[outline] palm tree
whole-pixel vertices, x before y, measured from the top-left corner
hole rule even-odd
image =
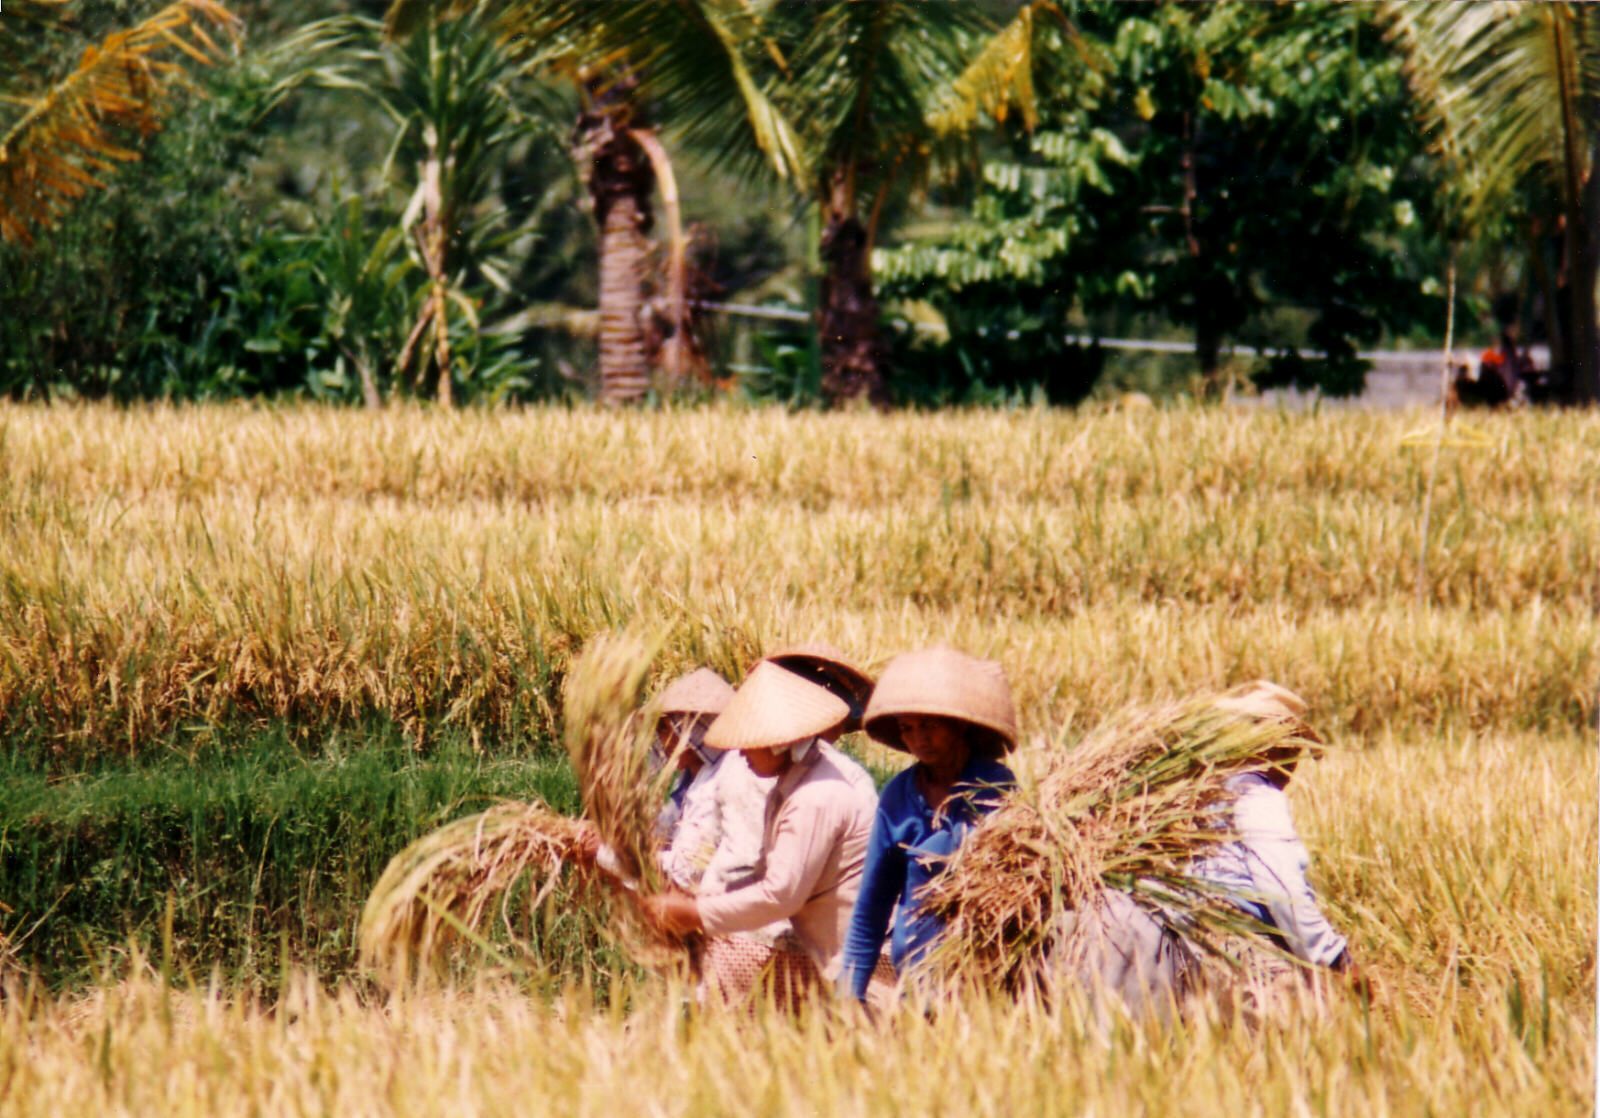
[[[1434,128],[1437,148],[1456,173],[1469,223],[1506,208],[1518,190],[1543,184],[1554,197],[1554,225],[1561,229],[1561,278],[1547,282],[1546,307],[1555,320],[1550,331],[1552,366],[1571,370],[1570,395],[1579,402],[1600,401],[1600,329],[1597,325],[1596,276],[1600,261],[1600,6],[1556,0],[1546,3],[1385,4],[1392,34],[1407,56],[1409,74],[1426,122]]]
[[[226,58],[226,51],[207,31],[237,40],[240,24],[229,10],[215,0],[179,0],[131,26],[113,31],[84,48],[76,66],[58,75],[49,72],[45,56],[59,38],[75,38],[71,24],[59,14],[60,0],[11,0],[0,14],[0,239],[29,244],[38,228],[48,226],[88,191],[103,186],[118,164],[139,158],[132,140],[157,130],[170,103],[168,87],[183,71],[184,61],[205,65]]]
[[[473,16],[431,24],[384,60],[388,73],[387,85],[363,87],[383,104],[401,129],[397,149],[401,160],[415,169],[415,186],[403,222],[414,242],[417,260],[427,277],[411,330],[395,365],[395,384],[400,386],[416,353],[414,384],[421,389],[430,366],[435,374],[435,395],[442,407],[452,406],[454,365],[450,341],[452,317],[477,329],[477,313],[467,285],[476,273],[494,274],[487,265],[487,242],[501,214],[479,212],[493,184],[496,161],[508,144],[524,131],[510,86],[517,67],[499,42]]]
[[[601,398],[614,403],[643,396],[649,374],[639,316],[643,287],[642,235],[649,227],[654,186],[671,202],[670,171],[646,104],[683,141],[713,155],[720,167],[750,180],[771,176],[791,181],[823,215],[820,250],[824,266],[818,315],[826,393],[834,402],[863,397],[880,404],[887,400],[870,266],[872,245],[889,203],[917,189],[939,166],[974,162],[969,137],[985,115],[1002,116],[1012,103],[1032,114],[1033,26],[1042,13],[1060,13],[1049,0],[1027,3],[1009,25],[997,32],[970,5],[919,0],[772,0],[759,4],[728,0],[395,0],[388,19],[392,33],[404,34],[427,19],[465,9],[495,10],[505,31],[527,47],[529,64],[575,77],[585,98],[575,143],[601,228]],[[675,260],[681,261],[681,236],[673,235]],[[674,313],[682,328],[681,298]]]
[[[745,60],[758,25],[754,13],[735,0],[481,0],[396,0],[387,17],[391,35],[406,36],[429,21],[470,9],[493,17],[528,70],[563,75],[576,83],[582,106],[574,131],[573,151],[588,189],[600,238],[600,398],[611,405],[639,399],[648,391],[650,362],[642,320],[646,274],[645,236],[653,222],[652,199],[659,187],[667,215],[672,246],[669,285],[674,331],[664,353],[668,372],[679,372],[687,316],[684,308],[683,243],[671,167],[650,111],[674,123],[679,136],[724,149],[735,165],[788,174],[798,158],[798,145],[787,122],[772,109]]]
[[[818,314],[825,395],[834,403],[863,398],[881,406],[889,401],[870,259],[889,205],[926,185],[931,173],[977,162],[969,138],[985,117],[1003,118],[1010,105],[1017,104],[1031,128],[1033,108],[1034,31],[1039,16],[1061,14],[1048,0],[1025,4],[1009,25],[997,30],[970,5],[908,0],[834,1],[778,0],[769,9],[767,23],[781,50],[773,53],[773,100],[799,130],[810,174],[800,185],[822,215],[819,253],[823,269]]]

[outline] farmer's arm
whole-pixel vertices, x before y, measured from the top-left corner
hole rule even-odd
[[[904,889],[906,876],[906,853],[894,836],[894,828],[881,802],[875,818],[865,859],[861,888],[856,900],[843,949],[842,976],[853,996],[859,1000],[864,999],[885,939],[894,905]]]
[[[834,853],[845,822],[844,805],[829,799],[833,789],[825,787],[799,789],[783,806],[775,822],[771,844],[765,853],[762,879],[724,894],[697,898],[696,905],[703,930],[713,935],[758,929],[777,920],[794,916],[818,890],[818,882]]]
[[[1246,864],[1260,902],[1266,906],[1277,929],[1296,956],[1315,965],[1332,965],[1346,952],[1347,942],[1329,923],[1306,876],[1310,858],[1294,826],[1287,799],[1280,789],[1264,784],[1252,787],[1239,797],[1235,809],[1235,824],[1246,851]]]

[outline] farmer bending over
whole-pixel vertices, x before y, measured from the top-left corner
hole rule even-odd
[[[711,669],[702,667],[672,682],[657,699],[660,712],[652,755],[657,764],[674,763],[680,774],[656,821],[656,832],[663,845],[658,855],[662,869],[680,888],[716,890],[730,880],[743,880],[752,872],[759,856],[763,805],[772,782],[755,777],[739,757],[707,749],[702,741],[710,724],[734,696],[734,689]],[[576,856],[615,873],[614,857],[591,826],[585,827]]]
[[[885,669],[864,716],[867,731],[876,741],[911,754],[917,762],[890,781],[879,800],[867,853],[860,894],[854,908],[844,952],[844,978],[853,997],[864,999],[892,918],[891,959],[901,977],[924,956],[943,929],[943,923],[919,906],[919,890],[942,870],[978,821],[998,806],[1002,790],[1015,786],[1013,773],[998,759],[1016,744],[1015,715],[1009,688],[999,665],[943,646],[897,656]]]
[[[1301,755],[1298,745],[1265,756],[1259,769],[1230,776],[1223,787],[1234,797],[1228,808],[1237,837],[1192,866],[1192,875],[1223,890],[1231,903],[1262,926],[1262,936],[1280,949],[1275,954],[1247,941],[1238,945],[1247,976],[1254,983],[1274,986],[1301,975],[1293,960],[1357,977],[1346,939],[1335,930],[1323,912],[1306,875],[1310,858],[1293,822],[1284,790]],[[1303,699],[1275,684],[1261,680],[1247,693],[1218,700],[1217,706],[1255,716],[1302,721],[1306,708]],[[1313,731],[1303,725],[1299,735],[1315,741]]]

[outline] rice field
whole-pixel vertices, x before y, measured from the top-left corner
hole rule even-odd
[[[0,929],[13,938],[11,988],[0,1008],[0,1113],[750,1113],[1588,1113],[1594,1108],[1597,766],[1594,732],[1600,646],[1600,416],[1578,413],[1470,417],[1480,435],[1442,450],[1418,578],[1431,443],[1408,439],[1430,416],[1180,410],[823,415],[726,408],[615,415],[563,410],[357,413],[308,407],[24,408],[0,404],[0,728],[7,754],[0,822]],[[486,970],[476,983],[389,999],[346,969],[354,920],[385,856],[484,793],[572,795],[559,755],[565,670],[589,638],[624,626],[659,637],[658,679],[702,661],[734,676],[775,643],[823,637],[875,666],[911,646],[943,639],[1007,665],[1028,743],[1018,767],[1075,741],[1117,708],[1270,676],[1302,694],[1331,749],[1290,787],[1326,903],[1374,980],[1373,994],[1256,1028],[1205,1012],[1176,1030],[1094,1032],[1074,1010],[979,1003],[877,1029],[835,1014],[746,1025],[690,1012],[665,985],[596,964],[588,929],[562,941],[561,968],[534,985]],[[230,857],[244,866],[226,906],[168,863],[202,838],[218,881]],[[58,980],[29,994],[19,973],[50,931]],[[238,808],[159,811],[163,782],[198,803],[236,786]],[[246,939],[279,977],[263,983],[237,957]],[[72,907],[120,882],[103,911]],[[297,818],[297,801],[347,808]]]

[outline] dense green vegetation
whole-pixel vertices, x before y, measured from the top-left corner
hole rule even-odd
[[[232,980],[273,982],[282,959],[313,963],[333,974],[351,965],[360,902],[397,848],[456,815],[482,809],[493,797],[540,798],[561,810],[576,810],[576,788],[565,760],[549,753],[485,755],[449,734],[425,755],[415,752],[397,727],[376,723],[313,743],[310,749],[284,728],[220,727],[225,748],[193,760],[175,752],[137,764],[109,764],[50,774],[17,758],[9,759],[0,780],[0,894],[26,922],[7,920],[12,949],[48,981],[84,980],[137,945],[153,956],[170,949],[173,964],[222,968]],[[592,951],[599,943],[593,926],[557,934],[546,949],[554,966],[568,947]]]
[[[903,403],[1078,401],[1104,382],[1105,354],[1065,338],[1127,332],[1194,339],[1197,354],[1139,386],[1216,388],[1239,376],[1345,394],[1362,386],[1358,347],[1440,338],[1450,260],[1459,274],[1458,336],[1475,345],[1513,321],[1525,340],[1548,340],[1571,396],[1592,388],[1594,229],[1594,12],[1572,5],[1424,17],[1384,6],[1323,4],[783,3],[761,5],[406,0],[380,28],[381,4],[238,4],[236,25],[214,3],[27,2],[0,16],[0,55],[12,64],[0,110],[9,177],[52,167],[45,194],[7,177],[0,199],[0,388],[18,397],[209,398],[285,393],[374,405],[410,394],[453,402],[707,391],[710,381],[740,380],[750,396],[791,402],[862,395]],[[156,14],[209,36],[185,71],[91,142],[56,125],[90,45]],[[724,318],[701,301],[755,302],[811,317],[811,324]],[[1278,359],[1229,366],[1223,351],[1237,342],[1277,348]]]

